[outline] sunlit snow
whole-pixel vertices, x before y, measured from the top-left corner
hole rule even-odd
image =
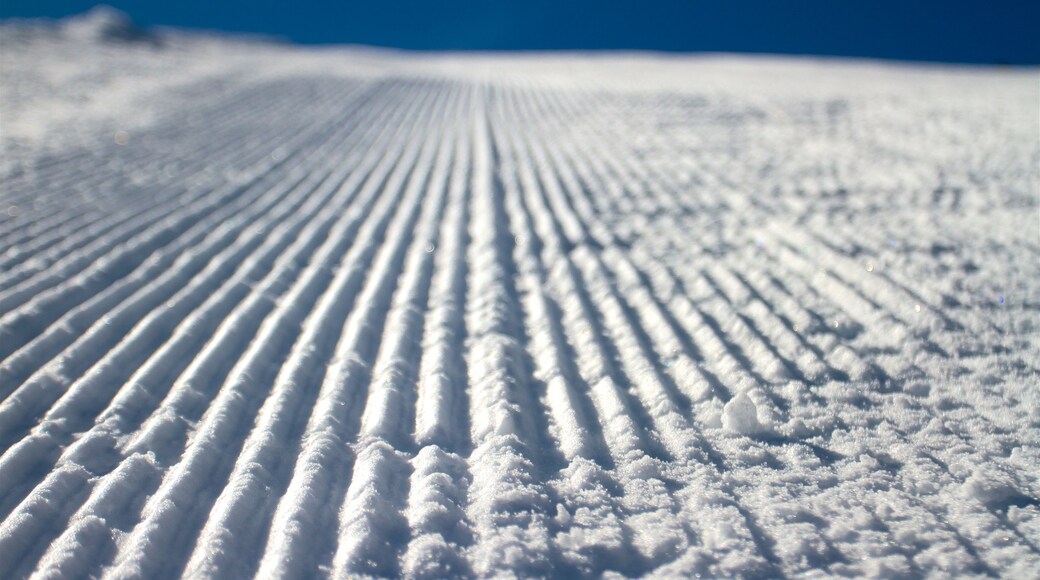
[[[68,23],[3,23],[0,117],[0,577],[241,578],[660,575],[694,577],[1037,575],[1040,565],[1040,138],[1040,76],[1036,69],[967,68],[792,58],[631,54],[422,55],[356,48],[303,49],[264,41],[135,29],[112,13],[97,13]]]

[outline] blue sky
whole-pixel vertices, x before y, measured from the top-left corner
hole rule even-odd
[[[112,0],[109,4],[131,15],[136,23],[269,34],[300,43],[352,43],[425,50],[633,49],[671,51],[711,51],[831,55],[908,60],[979,63],[1040,64],[1040,44],[1035,30],[1040,21],[1040,1],[801,0],[740,0],[701,2],[692,0],[504,0],[378,0],[367,2],[320,0],[225,2],[218,0],[181,0],[160,3],[153,0]],[[95,2],[70,0],[0,0],[0,17],[60,17],[88,10]]]

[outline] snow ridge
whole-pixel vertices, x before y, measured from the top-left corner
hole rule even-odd
[[[526,61],[294,52],[282,47],[276,72],[253,78],[238,68],[206,99],[187,98],[213,79],[159,93],[166,115],[88,147],[9,148],[0,196],[0,577],[387,577],[668,575],[722,577],[773,577],[809,574],[917,577],[930,573],[1028,577],[1040,568],[1040,430],[1037,341],[1040,307],[1036,72],[930,71],[919,76],[895,67],[779,61],[645,60],[644,84],[619,82],[630,62],[543,56],[541,71]],[[11,48],[17,66],[44,50],[43,40]],[[117,59],[168,59],[149,47],[128,47]],[[803,82],[823,70],[829,83]]]

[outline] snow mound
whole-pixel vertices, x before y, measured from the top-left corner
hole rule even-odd
[[[98,5],[83,14],[67,18],[62,21],[62,29],[69,38],[83,42],[142,43],[158,45],[159,39],[135,25],[127,14],[107,5]]]
[[[766,433],[770,430],[760,422],[758,415],[758,408],[749,396],[742,392],[733,398],[725,404],[722,419],[722,424],[724,428],[736,433],[749,436]]]

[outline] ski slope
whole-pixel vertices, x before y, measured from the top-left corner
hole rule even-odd
[[[583,55],[414,55],[346,48],[311,49],[172,32],[145,38],[110,33],[111,21],[4,25],[0,115],[0,578],[208,578],[579,576],[787,577],[803,575],[897,577],[968,575],[1037,578],[1040,571],[1040,138],[1038,71],[727,56]]]

